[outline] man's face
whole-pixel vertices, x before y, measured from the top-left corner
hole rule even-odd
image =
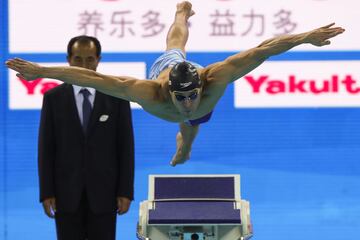
[[[96,45],[92,42],[87,43],[83,43],[75,42],[73,46],[72,47],[72,52],[71,56],[68,56],[68,62],[70,66],[73,66],[80,67],[96,71],[98,64],[100,60],[100,57],[97,57],[96,52]]]
[[[191,117],[196,111],[200,103],[201,96],[201,88],[197,88],[187,91],[176,91],[170,92],[171,98],[175,106],[182,115],[186,117]]]

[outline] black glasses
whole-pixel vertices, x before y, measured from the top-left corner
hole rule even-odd
[[[194,100],[198,97],[198,91],[195,91],[188,96],[189,97],[179,94],[175,93],[175,97],[177,101],[181,102],[187,100],[185,99]]]

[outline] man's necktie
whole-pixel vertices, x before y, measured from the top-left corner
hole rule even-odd
[[[86,133],[88,125],[90,118],[92,107],[89,98],[90,92],[85,88],[84,88],[79,92],[83,94],[83,102],[82,106],[83,114],[83,122],[82,126],[83,126],[84,133]]]

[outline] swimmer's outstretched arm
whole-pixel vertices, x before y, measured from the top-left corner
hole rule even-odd
[[[199,129],[199,125],[191,126],[188,125],[184,123],[179,123],[180,130],[177,134],[176,139],[177,147],[176,152],[170,164],[175,167],[177,164],[182,164],[187,160],[190,158],[190,154],[193,142],[198,133]]]
[[[330,44],[330,39],[346,31],[340,27],[333,27],[334,23],[322,27],[300,34],[277,36],[279,37],[272,38],[265,41],[256,47],[239,53],[229,57],[225,60],[208,66],[204,70],[205,76],[211,83],[212,79],[214,83],[226,85],[242,77],[264,62],[267,58],[287,51],[296,46],[308,43],[319,47]]]
[[[95,71],[83,68],[66,66],[62,67],[45,67],[38,64],[21,59],[15,58],[16,59],[11,59],[6,62],[7,67],[18,72],[17,76],[21,78],[29,81],[41,78],[49,78],[56,79],[71,84],[94,88],[106,94],[126,100],[136,102],[140,104],[150,104],[155,100],[156,92],[159,84],[154,81],[147,81],[125,76],[118,77],[102,74]]]

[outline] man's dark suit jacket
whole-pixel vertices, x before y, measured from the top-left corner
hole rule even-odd
[[[50,197],[55,197],[57,210],[65,212],[74,212],[78,207],[83,193],[85,189],[91,210],[96,213],[110,212],[116,210],[116,197],[119,196],[133,199],[134,165],[134,144],[131,114],[129,102],[96,92],[94,103],[86,136],[84,134],[76,106],[72,85],[63,84],[45,93],[42,107],[40,124],[38,156],[40,188],[40,201]]]

